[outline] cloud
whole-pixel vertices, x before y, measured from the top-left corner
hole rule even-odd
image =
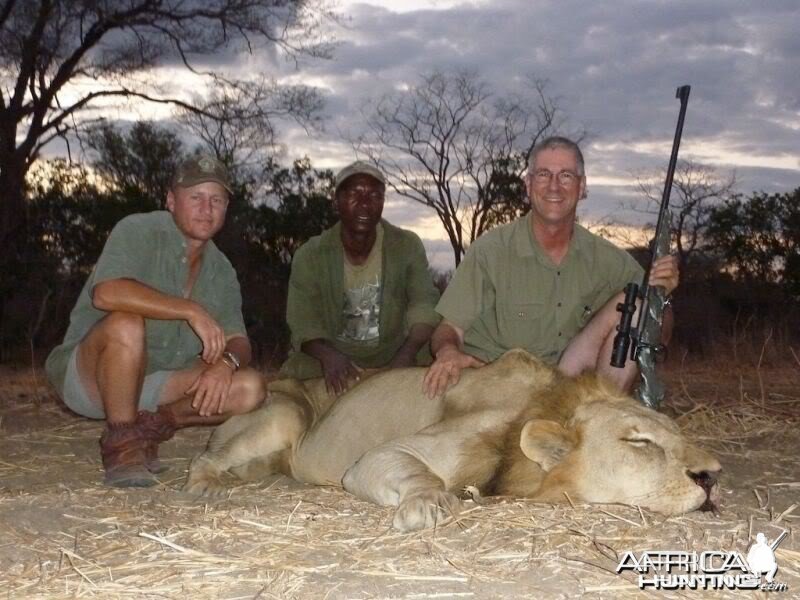
[[[436,68],[451,70],[469,68],[479,73],[501,95],[516,87],[529,73],[549,81],[548,90],[558,101],[573,129],[586,128],[590,134],[585,146],[591,196],[580,208],[585,220],[617,214],[620,201],[635,197],[635,172],[666,168],[679,106],[674,96],[676,87],[686,83],[693,85],[680,155],[718,168],[723,174],[735,169],[740,191],[789,191],[798,185],[798,132],[800,128],[800,56],[800,6],[789,0],[761,3],[728,0],[656,2],[625,0],[613,2],[497,0],[489,2],[454,4],[432,10],[392,11],[392,2],[351,4],[349,27],[336,32],[341,42],[334,59],[309,65],[299,74],[323,78],[328,88],[328,126],[324,135],[314,139],[292,136],[293,146],[315,157],[322,138],[327,142],[320,157],[330,165],[342,151],[342,164],[353,156],[343,137],[361,128],[361,106],[403,84],[413,83],[420,73]],[[413,226],[426,208],[414,206],[390,214],[398,223]],[[618,179],[617,184],[592,185],[592,177]]]
[[[586,2],[582,0],[485,0],[480,2],[368,0],[341,4],[347,19],[333,31],[340,42],[332,60],[303,61],[297,67],[263,51],[253,56],[227,54],[214,58],[213,65],[237,74],[265,72],[292,82],[321,86],[327,101],[324,131],[308,133],[287,123],[281,130],[287,159],[308,154],[316,165],[335,168],[353,160],[353,150],[345,139],[363,127],[362,107],[437,67],[447,71],[469,68],[480,74],[498,95],[508,94],[529,74],[548,80],[548,92],[557,98],[572,130],[586,128],[590,135],[584,143],[591,195],[581,208],[588,216],[613,213],[620,198],[632,194],[633,172],[666,167],[679,106],[674,96],[677,85],[692,84],[681,154],[725,171],[736,169],[739,191],[785,192],[797,188],[800,173],[798,137],[800,125],[800,7],[795,0],[772,0],[758,3],[745,0],[703,0]],[[408,206],[390,216],[400,224],[415,226],[430,215],[423,206]],[[592,178],[620,180],[615,184],[592,184]]]

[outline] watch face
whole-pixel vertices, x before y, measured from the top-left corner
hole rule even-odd
[[[237,370],[240,368],[240,361],[236,355],[229,351],[225,351],[222,356],[226,358],[233,364],[234,369]]]

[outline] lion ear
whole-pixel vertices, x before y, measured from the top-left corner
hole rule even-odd
[[[520,447],[524,455],[530,460],[539,464],[542,469],[547,472],[557,465],[575,445],[575,436],[558,423],[549,420],[531,419],[522,428],[520,439]]]

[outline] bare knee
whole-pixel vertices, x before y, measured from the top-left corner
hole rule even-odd
[[[103,319],[101,323],[101,330],[104,341],[122,345],[131,349],[137,350],[141,350],[145,348],[145,319],[139,315],[125,312],[112,312]]]
[[[229,408],[233,414],[241,414],[249,412],[259,407],[263,402],[266,396],[266,386],[264,378],[261,373],[251,368],[245,368],[235,374],[232,385]]]

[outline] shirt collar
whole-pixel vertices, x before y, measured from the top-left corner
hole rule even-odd
[[[517,220],[515,228],[512,234],[513,243],[516,249],[517,255],[521,257],[535,257],[543,266],[554,267],[553,263],[543,251],[534,236],[531,223],[532,215],[530,212],[524,217]],[[569,261],[574,257],[584,251],[586,231],[583,227],[576,223],[574,227],[567,254],[565,257],[565,262]]]
[[[182,232],[178,228],[171,213],[168,211],[164,211],[166,215],[164,231],[166,232],[169,246],[171,250],[177,255],[186,255],[187,242]]]
[[[163,211],[166,216],[164,230],[167,236],[169,250],[177,257],[182,258],[186,256],[187,248],[187,242],[185,236],[178,228],[170,211]],[[213,278],[216,273],[214,266],[216,262],[213,257],[219,252],[214,241],[210,239],[205,245],[203,249],[201,269],[198,275],[198,281],[203,277],[206,272],[210,270],[209,276]]]

